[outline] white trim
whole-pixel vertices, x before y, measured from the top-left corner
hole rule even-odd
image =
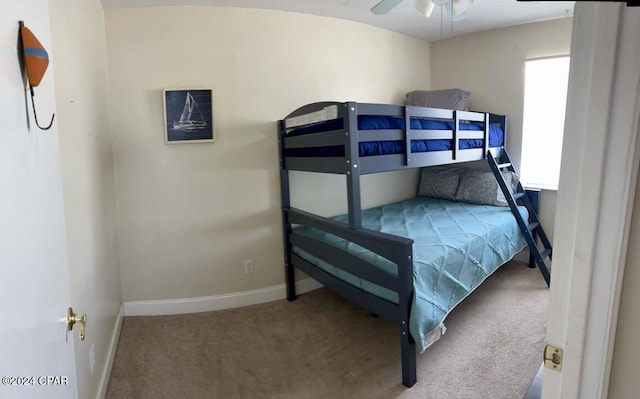
[[[579,3],[575,8],[571,56],[571,67],[564,142],[570,144],[563,149],[560,185],[557,204],[554,247],[554,270],[551,281],[551,302],[547,336],[547,342],[564,348],[563,368],[561,373],[544,369],[542,398],[584,399],[606,398],[612,357],[623,273],[626,261],[626,251],[640,155],[637,138],[640,113],[640,99],[638,93],[640,78],[640,50],[636,44],[640,33],[640,11],[620,4],[591,4]]]
[[[570,53],[566,53],[566,54],[553,55],[549,56],[537,57],[529,58],[525,58],[525,62],[532,61],[542,60],[559,58],[568,57],[570,57]]]
[[[611,133],[608,142],[602,192],[601,209],[605,210],[600,215],[597,241],[600,245],[596,249],[592,293],[592,297],[586,333],[585,352],[582,368],[581,398],[586,397],[585,392],[593,392],[596,398],[607,398],[614,347],[623,277],[626,264],[630,230],[640,159],[640,142],[638,138],[640,119],[640,49],[637,44],[640,33],[640,9],[631,10],[620,4],[620,21],[618,31],[616,66],[614,72],[613,89],[608,129]],[[601,344],[603,349],[600,353],[590,348],[597,348]],[[593,379],[591,374],[595,371],[599,373]]]
[[[525,189],[531,189],[548,191],[552,191],[557,192],[558,190],[558,185],[548,185],[532,183],[533,184],[526,183],[525,185],[525,183],[521,181],[521,183]]]
[[[140,316],[163,315],[194,313],[227,309],[240,307],[269,302],[286,298],[286,284],[280,284],[275,286],[243,292],[202,297],[161,300],[131,301],[124,302],[124,316]],[[300,294],[306,293],[322,287],[322,285],[311,278],[308,278],[296,281],[296,292]]]
[[[120,335],[124,313],[124,304],[121,304],[117,315],[116,316],[116,322],[113,329],[111,340],[107,356],[106,362],[101,378],[98,392],[96,396],[97,399],[103,399],[105,398],[113,364]]]

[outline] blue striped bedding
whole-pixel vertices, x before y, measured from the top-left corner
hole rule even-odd
[[[359,130],[403,129],[405,123],[402,117],[358,115],[358,126]],[[359,143],[360,156],[367,156],[405,153],[404,141],[372,141]],[[433,140],[411,140],[411,152],[419,152],[443,151],[452,149],[452,140],[435,139]],[[337,119],[292,130],[286,135],[290,137],[342,129],[342,119]],[[286,156],[344,156],[344,148],[340,146],[331,146],[308,149],[286,150]],[[410,118],[410,128],[420,130],[452,130],[454,123],[450,121],[446,121],[417,118]],[[498,125],[490,125],[489,136],[489,147],[497,147],[504,144],[504,133]],[[463,139],[459,141],[459,149],[483,148],[483,139]],[[459,124],[459,130],[484,131],[483,124],[478,122],[468,122]]]
[[[416,198],[362,211],[362,227],[395,235],[414,239],[413,251],[414,267],[413,273],[415,293],[410,316],[410,330],[421,353],[445,332],[443,321],[452,309],[500,266],[525,247],[526,243],[509,208],[449,201],[425,197]],[[388,260],[342,238],[307,227],[294,228],[293,233],[321,240],[364,259],[392,275],[397,275],[397,266]],[[394,303],[399,301],[396,293],[347,273],[294,246],[293,252],[320,268],[345,281],[370,293]],[[347,215],[333,218],[347,224]],[[525,207],[518,207],[526,220],[528,215]]]

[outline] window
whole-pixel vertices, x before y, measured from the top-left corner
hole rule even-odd
[[[526,61],[525,66],[525,83],[521,170],[521,178],[522,184],[528,187],[554,189],[558,188],[565,114],[569,69],[569,57],[550,58]]]

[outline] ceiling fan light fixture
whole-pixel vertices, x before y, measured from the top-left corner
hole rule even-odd
[[[427,18],[430,17],[435,7],[435,4],[433,0],[415,0],[414,7]]]

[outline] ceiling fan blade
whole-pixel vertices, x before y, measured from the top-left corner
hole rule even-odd
[[[414,7],[426,17],[429,18],[431,15],[435,7],[435,3],[431,0],[415,0]]]
[[[380,2],[376,4],[372,9],[371,7],[371,12],[377,15],[382,15],[387,13],[392,9],[402,2],[404,0],[381,0]]]
[[[452,0],[452,8],[456,15],[460,15],[466,12],[473,3],[473,0]]]
[[[457,12],[453,4],[450,2],[445,5],[444,8],[446,11],[447,16],[448,14],[448,20],[453,21],[460,21],[464,19],[469,16],[469,10],[467,9],[460,13]]]

